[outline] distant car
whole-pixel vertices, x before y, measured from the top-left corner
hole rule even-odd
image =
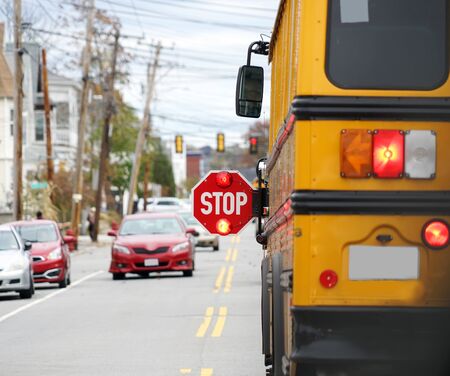
[[[33,278],[35,283],[41,283],[45,282],[58,284],[60,288],[64,288],[70,285],[71,265],[69,247],[64,241],[57,226],[56,222],[48,220],[34,220],[30,221],[20,221],[12,223],[18,233],[23,240],[32,243],[31,253],[33,264]]]
[[[23,241],[11,225],[2,225],[0,228],[0,292],[19,292],[20,298],[27,299],[32,297],[34,293],[34,285],[32,275],[32,264],[30,252],[31,248],[31,243]]]
[[[219,250],[219,236],[211,234],[205,229],[203,227],[192,214],[192,211],[180,211],[179,213],[188,226],[195,228],[199,235],[196,239],[196,247],[212,247],[214,252]]]
[[[133,273],[145,276],[151,272],[170,271],[181,271],[184,276],[192,276],[195,266],[195,252],[194,237],[197,233],[195,229],[188,227],[177,213],[143,213],[130,215],[125,217],[118,231],[111,230],[108,234],[115,237],[112,246],[112,257],[109,271],[115,280],[123,279],[127,273]]]
[[[179,211],[182,207],[182,205],[181,200],[175,197],[161,197],[159,198],[153,198],[153,200],[150,205],[147,205],[147,212],[167,212],[169,211],[174,212]]]

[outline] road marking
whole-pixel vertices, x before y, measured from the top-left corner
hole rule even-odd
[[[235,248],[232,255],[232,261],[235,262],[237,258],[238,250]]]
[[[183,374],[190,374],[192,371],[192,369],[180,369],[180,373]]]
[[[204,319],[198,330],[195,336],[201,338],[205,336],[207,330],[208,330],[210,324],[211,324],[213,313],[214,315],[214,307],[208,307],[206,310]]]
[[[217,277],[215,283],[214,293],[218,293],[220,290],[222,286],[226,270],[226,267],[221,267],[221,268]]]
[[[206,369],[201,369],[201,373],[200,376],[212,376],[213,374],[213,369],[209,368],[204,368]]]
[[[230,292],[232,284],[232,282],[234,271],[234,266],[229,266],[227,275],[225,284],[224,291],[226,293]]]
[[[227,251],[225,261],[228,262],[230,261],[232,253],[232,249],[230,248],[228,248]]]
[[[220,307],[219,312],[219,316],[217,320],[216,324],[211,335],[213,337],[220,337],[222,334],[224,327],[226,319],[227,313],[227,307]]]
[[[5,315],[0,317],[0,323],[16,315],[21,312],[26,310],[41,303],[67,291],[76,286],[104,272],[102,271],[97,271],[82,278],[74,282],[69,286],[64,289],[60,289],[43,297],[21,307]]]
[[[239,244],[241,240],[240,236],[236,236],[236,243]]]

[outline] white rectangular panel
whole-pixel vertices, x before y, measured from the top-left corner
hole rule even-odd
[[[435,177],[436,171],[436,134],[429,130],[414,130],[406,132],[405,138],[405,176],[412,179],[431,179]]]
[[[388,246],[384,247],[374,246],[349,246],[349,280],[415,280],[419,278],[419,249],[416,247],[392,247]]]

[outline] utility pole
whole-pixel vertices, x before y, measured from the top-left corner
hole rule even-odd
[[[114,113],[114,87],[116,75],[116,67],[119,44],[120,33],[117,25],[114,26],[115,32],[115,38],[111,66],[111,71],[108,78],[108,88],[104,124],[102,137],[100,158],[99,165],[99,173],[97,190],[96,195],[96,207],[94,227],[94,233],[93,240],[97,241],[99,230],[99,225],[101,206],[105,177],[108,166],[110,143],[110,127],[111,119]]]
[[[148,68],[147,89],[147,93],[142,124],[141,127],[136,144],[135,155],[129,187],[129,198],[128,202],[127,213],[131,214],[133,210],[134,195],[136,188],[138,175],[140,168],[140,163],[146,137],[150,130],[150,106],[153,98],[156,74],[158,66],[160,52],[162,48],[161,43],[157,43],[154,62],[152,66],[149,64]]]
[[[52,189],[54,174],[54,165],[52,149],[52,138],[51,127],[50,110],[50,103],[48,87],[48,77],[46,57],[46,50],[42,48],[42,70],[44,102],[45,119],[46,133],[46,140],[47,162],[47,181],[51,189]],[[51,196],[51,200],[53,203],[54,196],[52,191]]]
[[[148,159],[146,162],[145,160],[144,178],[143,185],[144,183],[143,192],[143,201],[144,199],[143,207],[145,213],[147,210],[148,187],[148,186],[150,174],[150,162]]]
[[[88,5],[88,14],[86,28],[86,43],[84,51],[82,73],[82,78],[83,84],[81,98],[80,118],[78,128],[78,138],[77,153],[75,175],[75,186],[72,205],[72,217],[71,226],[75,236],[78,237],[79,233],[79,226],[81,215],[81,208],[83,188],[83,158],[84,150],[85,134],[88,112],[89,76],[89,72],[91,57],[91,46],[93,35],[93,27],[95,12],[94,0],[89,0]]]
[[[14,58],[15,62],[14,109],[14,189],[13,215],[15,220],[21,220],[23,216],[23,204],[22,199],[23,185],[22,181],[23,177],[22,169],[23,127],[23,67],[22,54],[23,56],[22,41],[21,0],[14,0]]]

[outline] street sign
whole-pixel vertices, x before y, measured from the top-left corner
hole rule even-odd
[[[226,235],[239,233],[252,218],[252,201],[253,189],[250,183],[237,171],[210,171],[207,176],[192,189],[193,203],[193,216],[212,234]]]

